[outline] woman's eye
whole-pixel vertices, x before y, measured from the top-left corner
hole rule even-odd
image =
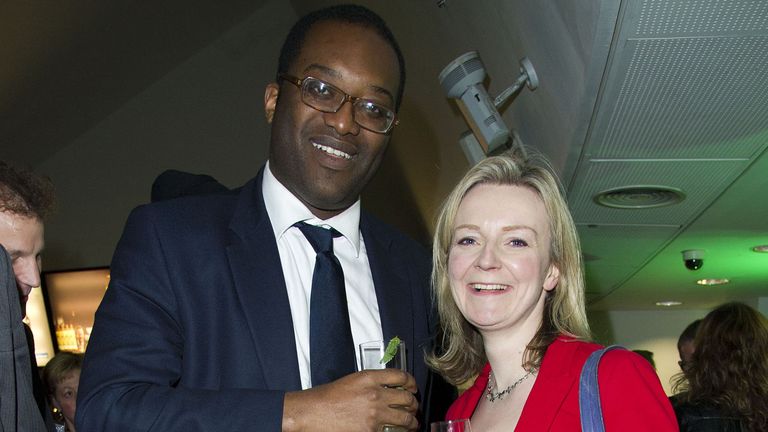
[[[519,239],[513,239],[511,240],[510,240],[509,244],[515,247],[526,247],[529,245],[528,244],[525,240]]]
[[[470,237],[464,237],[459,239],[455,244],[467,246],[469,245],[473,245],[477,243],[475,239]]]

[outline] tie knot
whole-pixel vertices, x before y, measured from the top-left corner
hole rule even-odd
[[[303,222],[299,222],[294,225],[300,229],[309,242],[312,246],[316,253],[333,252],[333,238],[341,236],[341,234],[336,230],[332,228],[328,229]]]

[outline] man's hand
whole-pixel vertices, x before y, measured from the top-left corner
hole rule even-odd
[[[327,431],[344,432],[379,431],[382,425],[402,426],[410,430],[415,430],[419,427],[415,416],[418,409],[418,401],[414,395],[417,391],[415,380],[411,375],[396,369],[385,369],[381,370],[368,370],[351,374],[330,383],[302,391],[285,393],[282,429],[285,432],[296,432]]]

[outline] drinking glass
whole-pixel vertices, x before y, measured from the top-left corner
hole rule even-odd
[[[382,362],[385,356],[386,350],[388,343],[381,340],[360,343],[359,348],[361,370],[393,368],[407,371],[405,341],[401,341],[395,354],[388,362]],[[384,425],[381,432],[407,432],[407,429],[398,426]]]
[[[430,432],[471,432],[470,422],[469,419],[457,419],[459,420],[444,421],[440,421],[431,423]]]
[[[388,343],[381,340],[360,343],[359,348],[361,366],[361,370],[377,369],[392,368],[407,371],[405,341],[401,341],[396,353],[392,359],[385,363],[381,361],[384,357]]]

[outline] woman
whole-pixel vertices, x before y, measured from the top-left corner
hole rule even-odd
[[[578,237],[557,179],[547,168],[537,166],[520,155],[507,154],[483,160],[470,170],[448,197],[439,215],[433,247],[433,283],[443,334],[442,351],[431,356],[429,363],[455,385],[477,376],[475,382],[449,409],[447,419],[470,418],[474,431],[581,431],[578,401],[578,377],[587,356],[601,346],[588,342],[589,332],[585,311],[583,272]],[[608,431],[652,430],[658,432],[677,430],[674,414],[654,371],[645,359],[629,351],[614,350],[604,356],[599,368],[599,382],[604,420]]]
[[[50,402],[55,409],[54,417],[58,423],[64,426],[63,430],[67,432],[76,432],[74,423],[75,419],[76,403],[77,394],[82,363],[82,355],[68,352],[60,352],[53,357],[46,365],[43,372],[43,378],[48,390]]]
[[[695,431],[768,431],[768,324],[765,317],[749,306],[739,303],[727,303],[716,308],[701,321],[694,340],[695,351],[684,375],[680,374],[674,389],[684,391],[676,397],[675,409],[682,432]]]

